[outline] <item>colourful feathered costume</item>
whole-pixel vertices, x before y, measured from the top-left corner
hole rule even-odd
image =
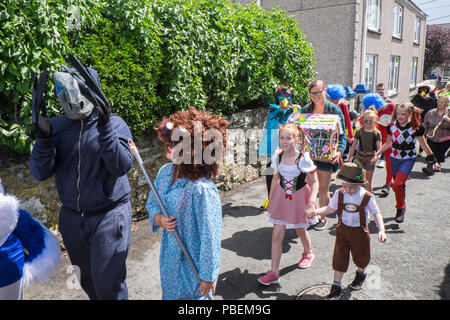
[[[37,282],[47,281],[56,269],[60,260],[61,252],[58,240],[52,233],[52,232],[35,219],[26,211],[19,208],[19,202],[16,197],[9,195],[4,195],[0,187],[0,300],[5,299],[12,300],[17,299],[21,299],[22,293],[22,288]]]

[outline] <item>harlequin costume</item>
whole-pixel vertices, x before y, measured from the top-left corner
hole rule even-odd
[[[305,212],[305,208],[311,193],[311,189],[306,183],[306,174],[315,171],[316,167],[307,152],[300,156],[297,164],[291,165],[287,165],[282,162],[283,152],[275,153],[272,157],[271,167],[278,170],[281,179],[273,193],[272,199],[269,203],[268,209],[269,220],[271,223],[285,225],[289,228],[306,228],[310,225]]]
[[[364,189],[362,185],[366,184],[364,169],[355,163],[345,163],[338,173],[333,175],[334,179],[345,183],[359,186],[358,190],[352,194],[346,193],[343,188],[336,191],[328,204],[329,207],[337,210],[338,222],[336,229],[336,237],[332,265],[334,270],[346,273],[349,263],[349,254],[352,253],[352,258],[356,266],[362,269],[366,268],[370,261],[370,234],[368,229],[369,215],[380,214],[380,211],[372,194]]]
[[[424,127],[421,124],[418,129],[414,130],[409,122],[404,128],[396,121],[386,128],[388,133],[392,138],[392,151],[390,155],[391,164],[394,181],[393,189],[395,193],[397,214],[395,220],[398,222],[403,222],[403,218],[405,209],[405,184],[416,160],[416,138],[424,135],[425,131]]]
[[[0,300],[17,300],[22,298],[22,288],[37,282],[42,282],[48,280],[52,274],[56,271],[60,258],[61,253],[59,243],[52,232],[31,216],[27,211],[20,209],[19,201],[13,195],[5,195],[1,192],[3,188],[0,188]]]

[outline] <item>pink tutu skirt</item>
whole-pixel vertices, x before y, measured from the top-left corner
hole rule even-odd
[[[310,221],[314,221],[316,219],[309,219],[305,213],[305,208],[311,193],[310,186],[306,185],[292,194],[292,199],[290,199],[279,184],[275,188],[272,199],[270,201],[267,209],[270,223],[285,225],[289,228],[307,228]]]

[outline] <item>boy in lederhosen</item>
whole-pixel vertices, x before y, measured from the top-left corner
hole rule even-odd
[[[319,214],[323,217],[336,211],[338,218],[338,223],[336,229],[336,237],[332,264],[334,272],[334,281],[327,299],[338,299],[341,294],[341,280],[349,265],[349,254],[352,253],[352,258],[357,268],[355,279],[350,285],[352,289],[357,290],[361,289],[364,284],[367,277],[365,270],[370,261],[370,234],[368,229],[369,215],[370,213],[373,217],[379,230],[377,239],[381,242],[385,242],[386,238],[383,220],[378,207],[372,194],[366,191],[363,187],[368,182],[365,178],[365,171],[360,164],[347,162],[343,166],[334,176],[334,179],[342,182],[343,187],[335,192],[327,207],[308,210],[307,214],[311,217]]]

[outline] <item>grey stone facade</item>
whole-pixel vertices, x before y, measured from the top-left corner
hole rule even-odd
[[[354,88],[358,83],[364,83],[364,73],[360,72],[364,45],[363,19],[367,0],[261,0],[260,5],[269,11],[276,6],[294,16],[307,40],[315,49],[317,79],[322,79],[327,83],[337,83]],[[422,82],[426,31],[426,16],[412,0],[380,0],[381,7],[380,26],[378,31],[366,31],[365,54],[376,55],[378,60],[374,82],[378,83],[382,82],[388,85],[389,79],[389,68],[391,56],[400,56],[400,64],[398,82],[398,90],[389,92],[391,99],[398,103],[406,100],[416,93],[417,84],[411,86],[412,62],[413,57],[418,57],[417,76],[417,83]],[[394,2],[399,4],[403,9],[402,35],[400,39],[393,37]],[[415,21],[416,17],[421,18],[420,33],[420,39],[418,43],[414,43]],[[233,0],[242,4],[247,4],[255,1]]]

